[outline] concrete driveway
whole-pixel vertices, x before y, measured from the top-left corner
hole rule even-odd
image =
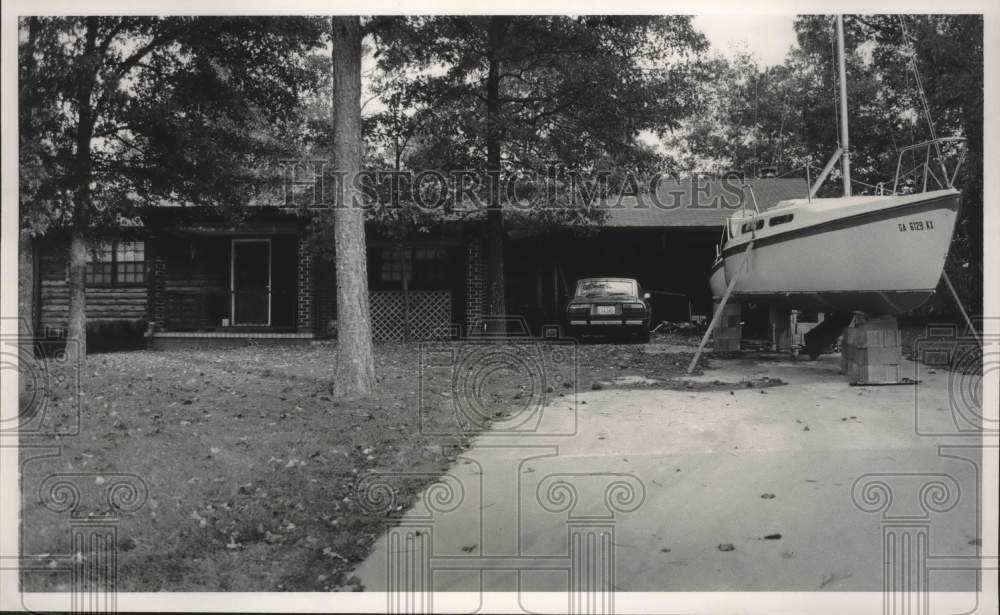
[[[456,462],[442,481],[430,487],[400,525],[380,539],[373,554],[355,572],[369,591],[406,588],[440,591],[562,591],[589,586],[595,575],[606,575],[617,591],[882,591],[884,549],[891,551],[889,561],[906,561],[926,538],[925,553],[955,568],[981,551],[977,512],[979,440],[962,433],[955,421],[976,408],[958,408],[950,392],[977,385],[951,373],[906,365],[907,373],[922,378],[919,386],[851,387],[839,372],[839,355],[812,362],[803,358],[712,360],[712,368],[691,381],[733,383],[717,390],[603,389],[560,398],[547,408],[538,430],[517,435],[485,433]],[[968,570],[930,572],[930,589],[975,591],[975,574]],[[782,379],[787,385],[748,389],[741,381],[765,376]]]

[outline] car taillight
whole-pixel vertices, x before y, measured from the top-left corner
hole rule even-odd
[[[571,313],[589,313],[591,309],[591,304],[573,304],[567,307],[567,311]]]
[[[637,302],[632,303],[628,303],[624,304],[624,311],[633,313],[640,312],[645,312],[646,309],[644,304]]]

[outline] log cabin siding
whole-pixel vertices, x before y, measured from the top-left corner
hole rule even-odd
[[[64,330],[68,323],[69,296],[68,273],[68,244],[63,238],[40,241],[37,257],[39,261],[38,284],[38,322],[42,330]],[[88,322],[140,321],[148,318],[148,286],[110,286],[88,287],[86,291],[86,315]]]

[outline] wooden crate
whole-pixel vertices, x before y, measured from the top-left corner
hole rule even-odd
[[[843,338],[841,364],[841,371],[846,374],[850,382],[856,384],[888,384],[900,382],[900,365],[902,361],[901,339],[896,319],[890,316],[871,318],[860,316],[855,319],[855,324],[847,329]]]

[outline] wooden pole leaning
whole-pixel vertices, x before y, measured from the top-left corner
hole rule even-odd
[[[721,318],[722,313],[737,282],[744,269],[748,268],[750,252],[755,244],[753,239],[748,244],[746,251],[744,253],[744,260],[729,283],[719,305],[714,314],[694,356],[687,370],[689,375],[693,372],[703,350],[707,342],[718,323]]]

